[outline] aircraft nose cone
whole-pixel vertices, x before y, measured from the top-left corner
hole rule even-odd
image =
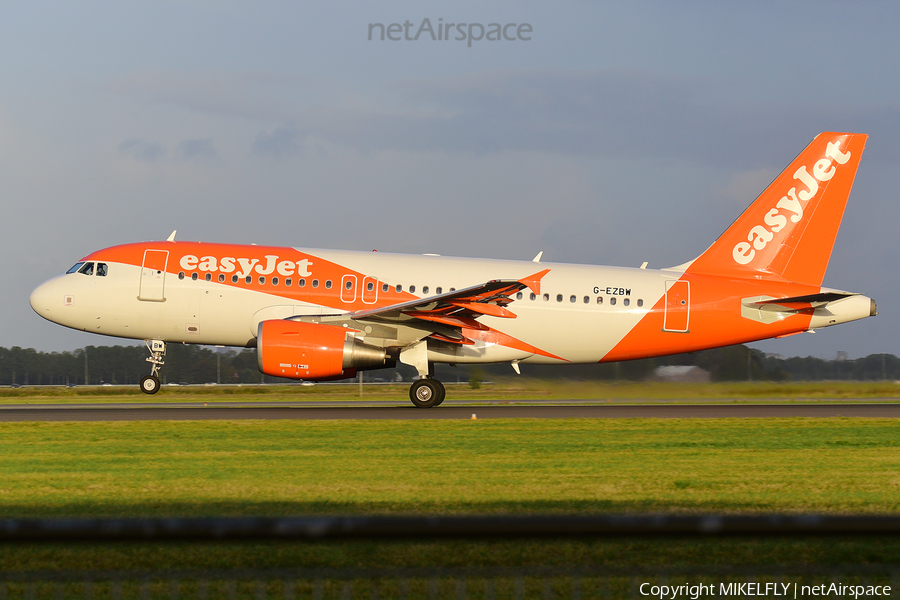
[[[51,321],[51,282],[45,282],[33,290],[30,296],[30,304],[33,310],[39,315]]]

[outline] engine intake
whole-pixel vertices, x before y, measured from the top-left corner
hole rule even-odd
[[[357,340],[347,328],[329,325],[288,320],[266,320],[258,325],[257,346],[259,370],[265,374],[280,377],[309,380],[334,379],[344,377],[352,377],[356,371],[384,367],[388,357],[384,349]]]

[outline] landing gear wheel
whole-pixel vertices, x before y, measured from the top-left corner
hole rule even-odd
[[[141,391],[147,394],[154,394],[159,391],[160,387],[160,381],[158,377],[152,376],[146,376],[141,379],[140,384]]]
[[[444,386],[437,379],[425,378],[415,381],[410,388],[409,395],[412,402],[417,408],[430,408],[438,405],[443,401],[445,394]]]
[[[438,406],[442,404],[445,398],[446,392],[444,387],[438,380],[433,380],[438,384],[439,388],[439,393],[438,397],[433,406]]]

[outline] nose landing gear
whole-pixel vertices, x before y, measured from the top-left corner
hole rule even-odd
[[[164,364],[163,358],[166,352],[166,345],[164,341],[160,340],[145,340],[145,344],[152,355],[146,359],[152,366],[150,375],[141,379],[140,384],[140,390],[146,394],[155,394],[160,389],[160,380],[158,376],[158,372]]]

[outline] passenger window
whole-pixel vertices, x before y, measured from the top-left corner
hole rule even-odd
[[[306,284],[306,280],[304,279],[299,279],[298,282],[298,286],[302,288],[303,286],[304,288]]]
[[[416,286],[414,285],[410,285],[409,288],[409,292],[411,293],[415,293],[416,289]]]
[[[71,274],[77,272],[84,264],[83,262],[79,262],[74,265],[67,271],[66,270],[66,274]]]
[[[395,288],[396,292],[402,292],[402,286],[401,284],[397,284]]]
[[[556,299],[558,303],[563,301],[563,296],[562,294],[558,294]]]
[[[611,297],[610,300],[610,305],[615,305],[617,299],[615,297]]]
[[[523,298],[523,294],[522,292],[518,292],[516,295],[516,299],[519,300],[520,300]]]
[[[584,304],[589,304],[590,300],[589,296],[584,296],[583,301]]]
[[[79,273],[87,275],[92,277],[94,270],[94,262],[89,262],[84,264],[79,271]]]
[[[97,276],[104,277],[107,275],[107,270],[108,268],[106,263],[97,263]]]
[[[292,284],[292,280],[291,278],[287,278],[286,280],[285,278],[285,285],[286,287],[290,287]]]
[[[197,272],[193,272],[191,276],[191,278],[193,281],[197,281],[198,279],[198,274]]]
[[[245,283],[247,284],[251,284],[252,282],[252,276],[248,275],[245,278]]]
[[[436,294],[441,294],[442,292],[442,287],[437,287],[436,290]]]
[[[532,293],[530,295],[530,300],[532,300],[532,301],[536,299],[536,294]]]
[[[570,298],[570,303],[575,303],[577,299],[575,295],[571,295]]]
[[[225,280],[226,278],[224,274],[220,274],[219,273],[218,280],[220,283],[225,282]]]
[[[347,290],[351,290],[353,286],[353,285],[352,281],[348,279],[345,283],[345,287]],[[370,282],[369,286],[373,285]],[[371,286],[369,289],[371,290]]]
[[[382,292],[388,292],[390,287],[389,284],[384,283],[383,285],[382,283]]]
[[[205,279],[207,282],[211,281],[212,277],[211,273],[206,273],[205,275]]]
[[[428,294],[429,290],[429,286],[423,286],[422,291],[423,294]]]
[[[318,288],[319,283],[317,279],[313,279],[315,280],[312,280],[312,287],[314,288]]]
[[[327,279],[325,285],[326,289],[331,289],[332,285],[332,281]]]
[[[278,277],[273,277],[271,281],[273,286],[274,285],[277,286],[279,282],[279,281]]]
[[[239,279],[238,275],[233,275],[232,278],[232,283],[238,283],[238,279]]]
[[[373,291],[374,289],[374,283],[370,282],[368,282],[366,287],[367,291]]]
[[[637,301],[637,305],[638,307],[642,307],[643,305],[643,301],[642,299],[638,299]]]
[[[546,294],[543,294],[543,299],[544,301],[548,301],[550,300],[550,296],[548,293],[544,293]]]
[[[258,281],[260,285],[264,285],[266,283],[266,279],[264,276],[260,276],[258,279]]]
[[[598,305],[602,305],[603,303],[603,298],[602,296],[598,296],[596,301]]]
[[[182,270],[178,275],[179,280],[183,280],[185,278],[185,274]]]
[[[625,298],[623,301],[624,306],[629,306],[630,304],[630,300],[629,298]]]

